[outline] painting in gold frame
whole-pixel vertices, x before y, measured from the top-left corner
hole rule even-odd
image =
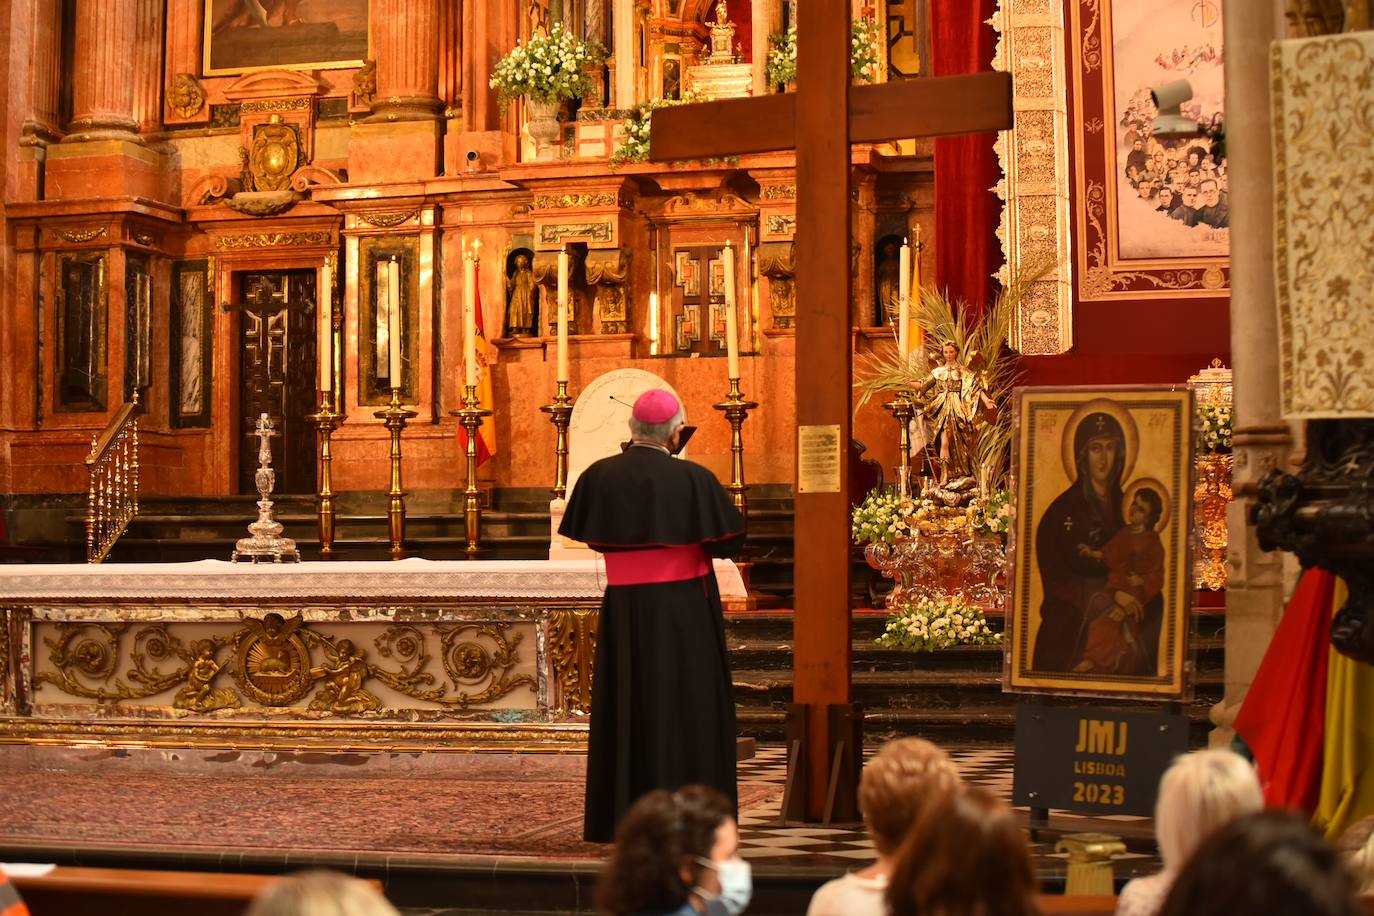
[[[1192,452],[1192,394],[1186,387],[1018,388],[1014,396],[1014,488],[1016,500],[1012,610],[1007,620],[1004,685],[1008,691],[1181,700],[1190,690],[1186,669],[1191,577],[1188,565]]]
[[[1191,81],[1195,94],[1182,111],[1195,120],[1220,125],[1224,116],[1222,22],[1222,0],[1067,0],[1070,15],[1075,163],[1076,248],[1079,262],[1079,299],[1087,300],[1225,296],[1229,287],[1229,190],[1224,161],[1207,137],[1162,140],[1151,135],[1155,112],[1149,89],[1180,78]]]
[[[368,29],[370,0],[204,0],[203,76],[231,75],[270,69],[337,69],[360,66],[368,56]]]

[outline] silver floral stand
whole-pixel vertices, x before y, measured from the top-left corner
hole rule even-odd
[[[867,545],[864,551],[867,562],[897,584],[887,598],[887,607],[891,609],[927,598],[934,600],[958,596],[988,612],[1003,612],[1007,603],[1011,565],[1005,541],[1001,535],[974,534],[963,531],[920,533],[888,543],[881,542]]]

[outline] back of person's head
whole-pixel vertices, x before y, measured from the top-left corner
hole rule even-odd
[[[1287,916],[1356,916],[1362,912],[1351,880],[1337,853],[1299,817],[1287,811],[1269,810],[1240,817],[1218,830],[1201,844],[1178,876],[1160,912],[1162,916],[1227,916],[1246,913],[1272,913]]]
[[[1253,765],[1230,750],[1208,749],[1183,755],[1176,759],[1161,779],[1155,814],[1156,835],[1165,869],[1175,871],[1183,867],[1197,847],[1210,835],[1237,817],[1263,809],[1263,796]]]
[[[256,896],[245,916],[398,916],[397,910],[369,884],[341,873],[323,870],[314,870],[287,876],[266,886]]]
[[[888,742],[864,767],[859,788],[859,803],[877,851],[883,855],[893,855],[930,801],[950,794],[961,786],[959,773],[949,755],[935,744],[920,738],[904,738]]]
[[[898,852],[886,897],[893,916],[1035,916],[1040,913],[1036,898],[1037,886],[1027,843],[1013,811],[984,788],[971,787],[963,791],[950,793],[926,806]]]
[[[603,911],[622,916],[629,913],[672,912],[686,902],[703,867],[698,859],[709,859],[718,828],[734,815],[731,804],[721,793],[706,786],[694,785],[672,792],[657,789],[639,798],[630,808],[616,831],[615,846],[598,883],[596,904]]]
[[[1347,867],[1355,883],[1357,891],[1362,896],[1374,894],[1374,816],[1368,816],[1352,824],[1342,835],[1336,847]]]

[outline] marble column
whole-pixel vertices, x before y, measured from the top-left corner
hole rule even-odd
[[[140,142],[137,133],[138,123],[134,117],[136,46],[134,39],[138,30],[138,17],[141,0],[76,0],[73,81],[73,116],[66,142],[80,142],[94,140],[120,140]]]
[[[434,0],[372,0],[372,53],[376,62],[377,91],[372,106],[373,120],[421,120],[438,118],[443,106],[437,94],[439,70],[439,36],[440,12]]]
[[[768,38],[771,33],[771,4],[757,1],[751,4],[751,24],[752,55],[751,66],[754,96],[767,94],[770,88],[766,80],[767,61],[769,48]]]
[[[32,139],[39,142],[48,142],[60,136],[59,96],[61,81],[61,17],[59,4],[39,0],[31,4],[32,42],[31,47],[31,96],[29,114],[23,127],[24,143]]]
[[[133,38],[134,46],[134,93],[133,114],[141,132],[160,130],[162,122],[162,107],[161,103],[163,60],[163,0],[137,0],[136,29]]]
[[[1258,480],[1269,470],[1286,463],[1294,445],[1290,429],[1279,415],[1279,359],[1274,281],[1273,178],[1268,54],[1271,42],[1284,36],[1283,0],[1227,0],[1224,8],[1226,63],[1226,124],[1231,216],[1231,292],[1230,315],[1234,397],[1234,500],[1230,506],[1225,641],[1225,690],[1223,700],[1211,712],[1214,746],[1230,742],[1235,717],[1281,617],[1286,597],[1285,554],[1261,552],[1248,518]]]
[[[638,4],[632,0],[614,0],[613,26],[614,94],[611,107],[623,110],[632,109],[637,103],[635,88],[637,71],[635,34]]]

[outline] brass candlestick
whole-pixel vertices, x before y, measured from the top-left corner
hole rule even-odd
[[[467,483],[464,493],[464,509],[466,544],[466,559],[476,559],[480,550],[481,510],[480,503],[480,492],[477,485],[477,435],[483,420],[493,412],[480,407],[475,385],[466,385],[462,409],[451,411],[460,421],[467,433],[466,456]]]
[[[320,409],[306,418],[317,426],[319,481],[317,494],[318,506],[318,518],[321,559],[330,560],[333,555],[334,525],[334,510],[332,484],[332,457],[331,446],[332,432],[342,423],[343,415],[331,409],[334,399],[330,391],[319,390]]]
[[[910,495],[910,422],[915,414],[915,403],[912,398],[913,392],[909,390],[901,390],[895,398],[884,407],[895,417],[899,427],[899,446],[898,489],[899,496],[906,497]]]
[[[391,544],[390,553],[393,560],[402,559],[405,521],[404,492],[401,487],[401,433],[409,420],[417,416],[417,412],[402,407],[400,400],[400,387],[392,387],[390,404],[387,409],[374,412],[374,416],[385,421],[385,425],[391,435],[390,458],[390,483],[388,513],[388,525]]]
[[[568,381],[557,381],[557,390],[552,404],[542,406],[540,410],[550,415],[551,422],[555,425],[556,431],[554,496],[559,499],[566,498],[568,443],[567,432],[574,401],[567,393]]]
[[[744,399],[740,390],[740,378],[731,378],[729,391],[726,400],[714,405],[715,409],[723,411],[731,426],[732,475],[731,482],[726,488],[731,495],[732,502],[741,515],[747,519],[747,487],[744,481],[742,426],[749,410],[758,408],[758,403]]]

